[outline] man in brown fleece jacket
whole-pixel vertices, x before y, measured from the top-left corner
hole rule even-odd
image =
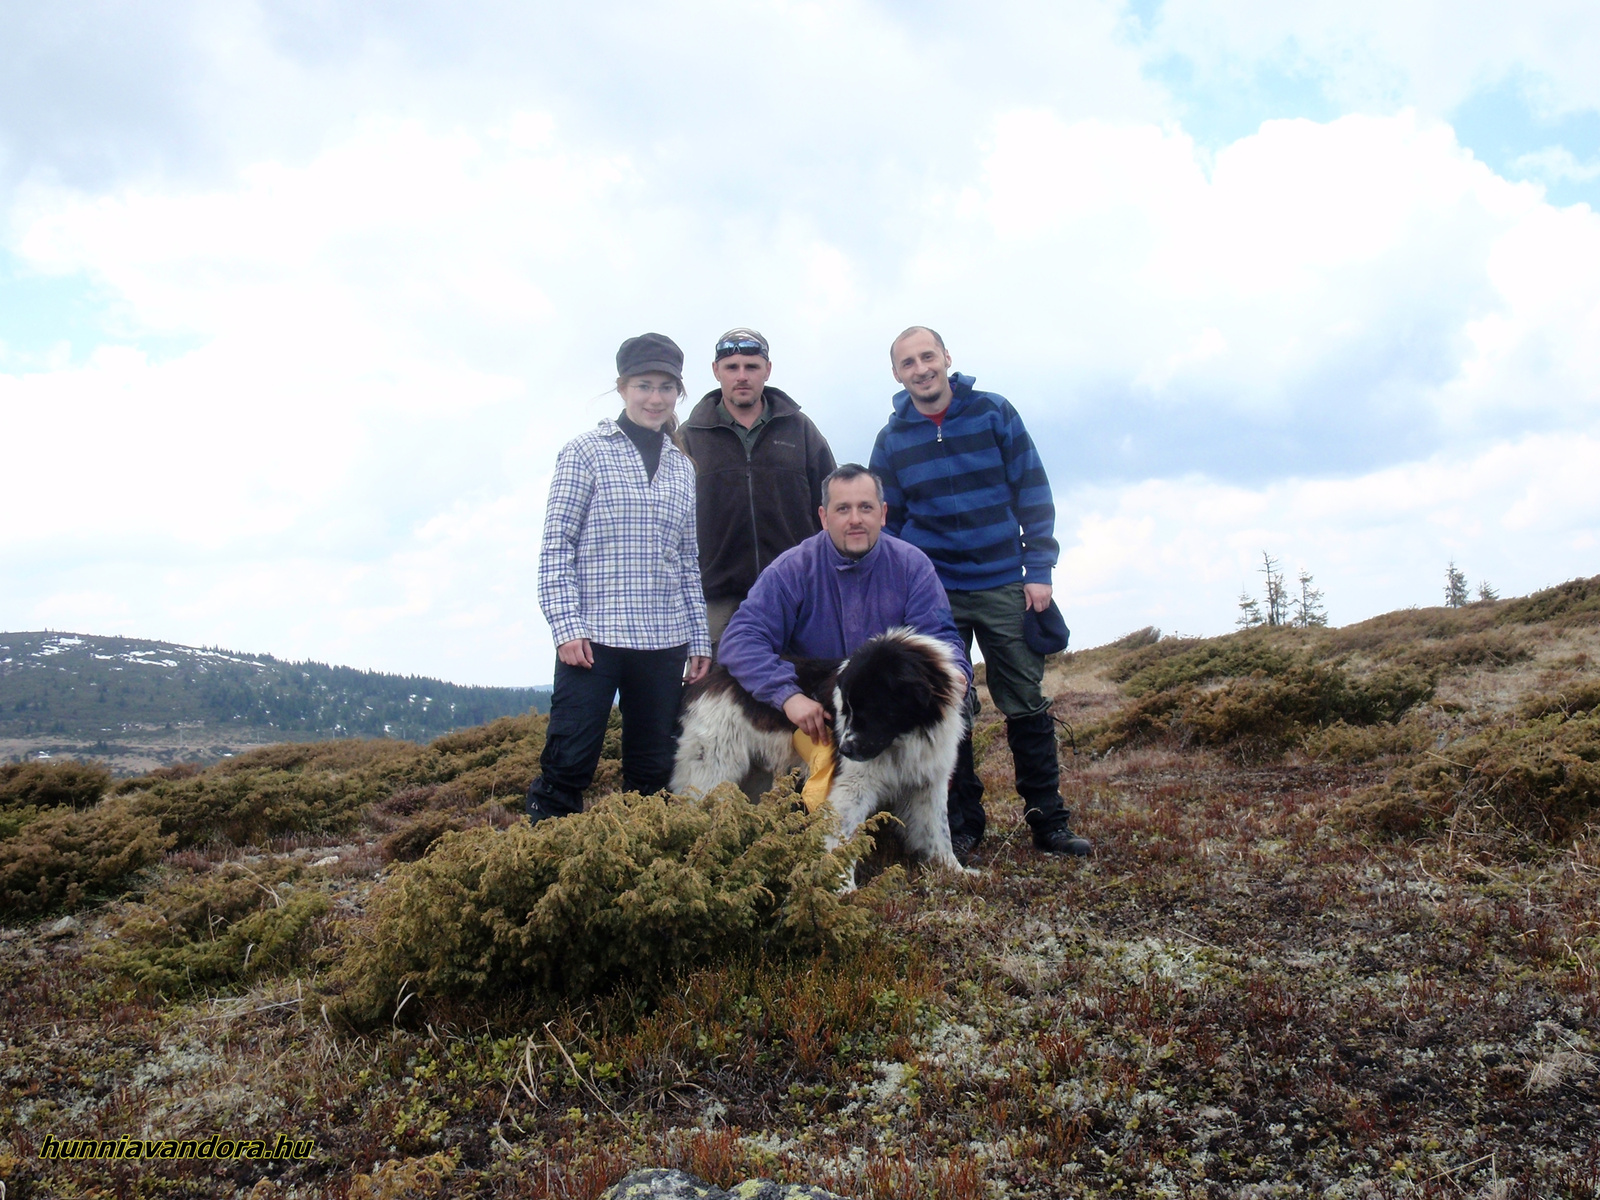
[[[837,465],[825,438],[790,396],[766,383],[773,368],[766,338],[752,329],[736,327],[717,341],[712,369],[720,387],[704,395],[680,428],[684,446],[695,463],[697,474],[697,528],[701,573],[713,646],[760,573],[775,557],[819,531],[818,512],[822,481]]]

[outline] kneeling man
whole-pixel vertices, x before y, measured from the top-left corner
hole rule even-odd
[[[810,810],[830,800],[837,820],[828,845],[837,847],[874,811],[889,810],[902,822],[906,851],[942,868],[962,868],[949,842],[947,787],[965,731],[972,670],[932,563],[922,551],[882,531],[886,512],[878,479],[860,465],[846,464],[823,480],[822,531],[782,554],[765,569],[723,633],[720,663],[704,683],[689,690],[673,782],[674,791],[702,790],[742,775],[756,762],[775,770],[803,761],[812,769],[801,799]],[[827,722],[837,717],[836,736],[830,736]]]
[[[971,686],[972,672],[963,641],[957,633],[945,592],[928,556],[910,543],[882,534],[887,514],[879,479],[864,467],[852,463],[839,466],[823,480],[820,514],[823,530],[780,555],[763,571],[722,635],[719,660],[736,681],[757,699],[781,711],[815,743],[827,741],[824,707],[801,690],[795,666],[782,655],[828,659],[847,658],[869,639],[901,625],[945,643]]]

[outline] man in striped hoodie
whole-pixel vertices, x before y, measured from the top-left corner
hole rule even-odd
[[[1045,659],[1027,644],[1022,624],[1026,609],[1044,612],[1051,604],[1051,574],[1058,555],[1051,490],[1041,460],[1018,413],[1003,396],[974,389],[973,377],[951,373],[951,358],[939,333],[916,325],[897,337],[891,347],[892,373],[904,389],[894,397],[894,413],[876,439],[870,469],[881,478],[888,515],[886,531],[922,549],[932,561],[949,600],[955,623],[969,651],[975,635],[982,650],[990,696],[1006,718],[1007,735],[1016,765],[1016,781],[1036,848],[1048,853],[1085,856],[1091,843],[1073,832],[1061,796],[1054,720],[1041,688]],[[953,845],[963,858],[981,841],[986,823],[969,735],[961,750],[948,801]]]

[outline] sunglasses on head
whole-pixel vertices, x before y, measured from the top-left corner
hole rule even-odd
[[[757,340],[746,338],[724,340],[718,343],[715,348],[715,356],[716,360],[736,354],[751,354],[765,357],[767,353],[766,347]]]

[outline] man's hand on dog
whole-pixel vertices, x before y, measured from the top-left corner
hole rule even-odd
[[[797,692],[783,702],[783,712],[797,727],[814,741],[820,743],[829,740],[826,722],[826,711],[822,705],[802,693]]]

